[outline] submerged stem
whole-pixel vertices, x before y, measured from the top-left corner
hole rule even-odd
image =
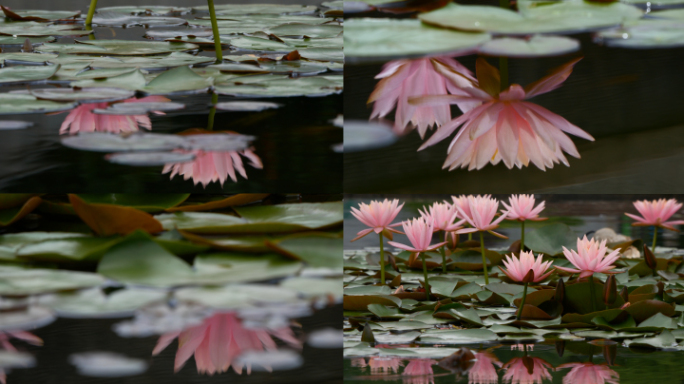
[[[487,263],[487,262],[485,254],[484,239],[484,235],[482,231],[481,230],[480,235],[481,249],[483,266],[485,282],[485,284],[489,284],[488,278]]]
[[[596,300],[595,291],[595,287],[594,283],[593,274],[589,276],[589,278],[590,296],[592,297],[590,298],[591,304],[591,311],[594,312],[596,311],[595,304]]]
[[[92,20],[96,9],[97,3],[98,0],[91,0],[90,6],[86,19],[85,24],[86,26],[90,26],[92,24]]]
[[[423,269],[425,285],[426,294],[426,298],[429,302],[431,296],[430,287],[428,279],[428,275],[426,261],[424,253],[419,254],[422,260]]]
[[[522,299],[520,307],[518,311],[517,318],[517,320],[521,320],[523,309],[525,303],[527,291],[528,283],[526,283],[528,282],[524,283],[524,287]]]
[[[381,285],[385,285],[386,282],[385,277],[385,268],[384,247],[384,241],[382,232],[379,233],[380,249],[380,254],[381,276],[380,274]]]
[[[209,11],[211,19],[212,28],[215,45],[217,64],[223,62],[223,55],[221,42],[217,19],[213,0],[207,0],[208,4]]]

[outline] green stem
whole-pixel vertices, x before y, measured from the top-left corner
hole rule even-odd
[[[527,291],[528,283],[524,283],[524,287],[522,299],[520,308],[519,308],[517,316],[517,320],[521,320],[523,309],[525,304]]]
[[[499,60],[500,82],[500,87],[501,91],[502,91],[506,90],[509,86],[508,62],[508,57],[500,57]]]
[[[384,241],[382,231],[380,234],[379,232],[380,250],[380,257],[381,273],[380,277],[381,281],[381,285],[385,285],[386,282],[385,277],[385,267],[384,246]]]
[[[521,234],[520,247],[520,251],[522,252],[524,251],[525,235],[525,221],[522,221],[521,224]]]
[[[214,38],[216,54],[217,61],[216,62],[217,64],[223,62],[223,56],[219,30],[215,11],[214,2],[213,0],[207,0],[210,14],[213,34]]]
[[[592,297],[590,298],[591,304],[591,308],[592,312],[596,312],[595,304],[596,300],[595,291],[595,287],[594,283],[593,274],[589,276],[589,278],[590,296]]]
[[[471,241],[472,239],[472,233],[468,233],[468,240]]]
[[[480,235],[481,249],[483,266],[485,282],[485,284],[489,284],[488,277],[487,267],[487,263],[485,253],[484,239],[484,235],[482,231],[481,230]]]
[[[208,118],[208,125],[207,130],[212,131],[214,127],[215,116],[216,112],[216,105],[218,102],[218,94],[214,93],[213,95],[212,93],[212,105]]]
[[[431,295],[427,269],[426,261],[424,253],[421,253],[420,256],[422,260],[424,277],[425,284],[426,296],[427,300],[429,301]]]
[[[440,248],[440,252],[442,257],[442,273],[445,274],[447,273],[446,264],[446,244]],[[445,240],[446,240],[447,233],[444,230]]]
[[[654,232],[652,246],[651,250],[655,256],[655,249],[656,245],[657,235],[658,228],[654,226]]]
[[[90,8],[89,9],[86,19],[85,24],[86,26],[90,26],[92,24],[92,20],[96,9],[97,3],[98,0],[91,0]]]

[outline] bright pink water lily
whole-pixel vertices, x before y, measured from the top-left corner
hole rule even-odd
[[[405,133],[416,127],[422,139],[426,131],[434,125],[438,127],[451,120],[451,114],[449,105],[428,106],[416,106],[408,103],[409,98],[427,95],[445,95],[449,93],[463,96],[468,95],[461,88],[469,87],[475,79],[467,68],[452,58],[442,57],[438,58],[407,59],[392,61],[386,64],[381,73],[377,75],[375,79],[380,79],[367,103],[375,102],[371,119],[387,116],[396,106],[395,121],[395,130],[399,133]],[[448,80],[442,73],[457,72],[463,74],[468,80],[460,80],[456,84]],[[464,101],[457,103],[465,111],[478,105],[478,101]]]
[[[389,245],[415,253],[420,253],[434,250],[446,244],[448,242],[442,242],[435,244],[430,244],[433,233],[433,226],[431,222],[427,222],[423,217],[405,221],[402,223],[404,231],[410,242],[413,247],[393,241],[388,242]]]
[[[242,353],[254,351],[274,350],[278,348],[272,337],[277,338],[296,348],[301,348],[301,341],[296,338],[291,328],[285,327],[274,329],[261,329],[245,327],[235,313],[218,313],[204,320],[202,324],[177,332],[167,333],[160,337],[152,353],[156,355],[163,351],[177,336],[179,345],[175,360],[174,369],[177,373],[190,357],[194,355],[198,373],[206,373],[210,375],[227,371],[231,366],[236,373],[241,374],[243,366],[235,361]],[[251,366],[246,366],[247,374],[251,373]]]
[[[542,384],[544,380],[549,380],[553,379],[549,371],[552,366],[541,358],[533,357],[516,357],[507,362],[503,367],[506,371],[503,377],[503,383],[520,384]],[[530,371],[529,367],[533,367]]]
[[[488,352],[479,352],[474,355],[476,359],[473,366],[468,371],[468,384],[494,384],[498,383],[498,374],[496,370],[496,366],[501,367],[502,363],[498,360],[496,356]]]
[[[432,222],[434,231],[441,231],[452,232],[460,230],[465,222],[465,220],[455,221],[458,217],[458,213],[455,207],[445,201],[444,203],[434,202],[429,208],[423,207],[424,211],[419,210],[422,217],[428,222]]]
[[[563,378],[563,384],[619,384],[619,374],[606,365],[602,364],[584,363],[567,363],[559,366],[558,369],[566,368],[570,368],[570,370]]]
[[[506,214],[495,219],[498,209],[499,203],[497,199],[493,199],[490,195],[477,196],[467,196],[468,207],[468,211],[455,204],[461,218],[465,219],[473,228],[464,229],[464,233],[482,231],[486,231],[498,237],[506,239],[507,237],[492,230],[498,228],[498,224],[506,218]]]
[[[525,87],[513,83],[506,91],[500,91],[500,77],[499,70],[486,62],[485,58],[478,58],[477,63],[477,81],[472,82],[472,86],[461,88],[468,96],[454,95],[430,96],[415,97],[410,100],[411,104],[422,106],[438,106],[447,103],[461,103],[465,101],[480,102],[481,104],[440,127],[418,150],[421,150],[440,142],[451,135],[456,129],[461,128],[452,141],[448,149],[448,155],[443,167],[451,170],[461,167],[470,170],[483,168],[487,163],[498,164],[501,160],[508,168],[528,166],[531,162],[540,169],[553,168],[555,163],[569,164],[563,153],[579,158],[580,156],[573,142],[565,133],[593,141],[593,137],[581,129],[559,116],[536,104],[524,101],[533,97],[558,88],[570,75],[574,66],[580,59],[576,59],[558,68],[551,74]],[[465,80],[468,76],[462,75],[459,80]]]
[[[539,217],[539,213],[545,209],[545,202],[543,201],[535,207],[535,199],[533,195],[528,195],[522,194],[520,195],[512,195],[509,199],[509,206],[503,200],[502,203],[505,208],[505,213],[507,220],[513,220],[524,221],[528,220],[533,221],[539,221],[548,220],[546,218]]]
[[[682,203],[677,202],[675,199],[658,199],[660,200],[645,201],[647,200],[637,201],[633,203],[637,210],[643,217],[628,213],[624,213],[629,217],[637,221],[631,225],[635,226],[653,226],[660,227],[675,231],[679,231],[673,226],[684,224],[684,220],[667,221],[669,218],[682,208]]]
[[[239,151],[217,152],[209,152],[198,150],[174,150],[174,152],[181,153],[194,153],[195,159],[189,162],[168,164],[163,167],[162,174],[170,173],[171,180],[177,175],[182,175],[184,180],[192,179],[195,185],[202,184],[205,188],[210,184],[219,181],[222,187],[229,177],[234,182],[238,182],[237,173],[246,179],[248,178],[242,158],[243,157],[249,160],[249,165],[257,169],[262,169],[263,165],[260,158],[254,152],[254,148]]]
[[[555,267],[558,269],[572,273],[580,273],[580,278],[591,276],[595,273],[612,274],[620,273],[623,271],[614,271],[615,266],[610,264],[615,262],[620,256],[619,250],[615,250],[607,254],[606,240],[601,241],[600,243],[593,239],[589,241],[585,235],[582,239],[578,238],[577,243],[577,251],[573,250],[569,250],[563,246],[563,252],[566,257],[577,269],[565,267]]]
[[[502,270],[510,279],[519,282],[523,282],[523,280],[529,271],[532,270],[534,274],[533,282],[539,282],[544,280],[553,273],[553,269],[547,272],[548,268],[552,265],[552,261],[543,262],[543,258],[540,253],[535,260],[533,252],[528,252],[522,251],[517,258],[511,255],[507,255],[503,263],[506,268]]]
[[[398,199],[390,200],[386,199],[383,201],[372,200],[370,204],[360,203],[359,208],[353,207],[351,209],[352,215],[357,219],[370,228],[361,231],[357,233],[357,237],[351,241],[355,241],[373,232],[377,234],[383,233],[387,237],[391,239],[392,233],[402,233],[392,227],[401,225],[401,223],[392,223],[401,210],[405,203],[400,204]]]
[[[462,211],[466,213],[466,217],[471,215],[470,210],[469,198],[474,196],[472,195],[461,195],[459,196],[451,196],[453,204],[452,204],[456,210],[459,218],[464,219],[464,217],[459,213]],[[492,195],[483,195],[490,198]]]
[[[82,104],[70,111],[60,128],[60,134],[76,134],[80,132],[105,132],[117,134],[124,133],[137,132],[141,127],[150,130],[151,126],[150,118],[146,115],[136,115],[132,116],[96,114],[91,111],[98,109],[105,109],[114,103],[89,103],[87,104]],[[156,102],[166,102],[170,99],[160,96],[150,96],[142,98],[130,98],[121,102],[125,103]]]

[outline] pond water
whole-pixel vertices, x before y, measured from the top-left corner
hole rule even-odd
[[[243,98],[231,96],[214,96],[203,94],[169,96],[170,101],[185,104],[185,109],[158,114],[151,113],[148,120],[135,124],[134,131],[144,131],[145,124],[151,133],[177,134],[192,129],[237,133],[253,137],[248,155],[235,155],[231,160],[229,152],[208,152],[205,156],[197,155],[190,163],[169,162],[166,166],[124,165],[105,160],[106,153],[77,150],[65,147],[61,142],[65,137],[89,130],[87,116],[78,118],[75,111],[56,114],[5,115],[0,120],[20,120],[34,123],[30,128],[15,130],[0,130],[0,190],[7,192],[42,191],[57,192],[157,192],[161,190],[172,192],[255,192],[293,190],[327,193],[341,191],[342,155],[333,149],[342,142],[342,130],[332,123],[342,112],[342,95],[336,94],[320,97],[277,97]],[[152,30],[186,30],[190,27],[147,28],[139,27],[122,28],[94,27],[95,41],[113,39],[146,41],[145,32]],[[253,112],[214,110],[211,105],[230,101],[260,101],[277,103],[279,108]],[[74,3],[31,2],[33,9],[54,9],[63,10],[86,6],[83,2]],[[94,130],[101,131],[106,123],[123,128],[116,120],[118,116],[97,115],[100,121]],[[1,87],[3,92],[27,89],[25,85]],[[3,4],[17,10],[25,4],[9,1]],[[122,5],[126,3],[101,1],[99,7]],[[341,72],[325,71],[321,76],[341,76]],[[20,47],[3,47],[3,52],[18,52]],[[202,5],[203,1],[181,2],[185,6]],[[72,43],[74,38],[59,38],[57,43]],[[209,183],[201,174],[217,174]],[[215,52],[203,51],[200,56],[213,57]],[[190,14],[181,16],[191,20],[200,15]],[[29,87],[33,89],[47,87],[39,83]],[[283,4],[301,4],[293,1],[279,1]],[[240,54],[225,49],[224,55]],[[78,122],[67,127],[69,118]],[[233,165],[240,160],[243,165]],[[65,83],[52,85],[62,87]]]

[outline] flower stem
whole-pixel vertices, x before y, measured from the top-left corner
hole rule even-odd
[[[655,250],[657,238],[657,233],[658,229],[655,225],[654,228],[654,232],[652,246],[651,250],[655,256]]]
[[[386,282],[385,277],[385,268],[384,247],[384,241],[382,231],[379,235],[380,247],[380,256],[381,276],[380,274],[381,285],[385,285]]]
[[[590,296],[592,297],[590,298],[591,304],[591,311],[594,312],[596,311],[595,304],[596,300],[595,291],[595,287],[594,283],[593,274],[589,276],[589,278]]]
[[[522,252],[524,251],[525,233],[525,221],[522,221],[521,224],[521,234],[520,247],[520,251]]]
[[[528,283],[526,283],[528,282],[524,283],[524,287],[522,299],[520,308],[519,308],[517,316],[517,320],[521,320],[523,310],[525,303],[527,291]]]
[[[468,240],[471,241],[472,239],[472,233],[468,233]]]
[[[214,4],[213,0],[208,0],[208,6],[210,14],[213,34],[215,45],[217,64],[223,62],[223,55],[222,48],[216,15]]]
[[[90,26],[92,24],[92,20],[96,9],[97,3],[98,0],[91,0],[90,8],[89,9],[86,19],[85,24],[86,26]]]
[[[487,266],[487,262],[485,254],[484,237],[484,236],[483,232],[480,232],[481,251],[482,255],[483,268],[484,272],[485,284],[489,284]]]
[[[440,248],[440,252],[442,257],[442,273],[445,274],[447,273],[446,262],[446,244]],[[447,233],[448,232],[444,231],[445,239],[446,240]]]
[[[431,296],[430,287],[428,279],[428,275],[426,262],[425,255],[424,253],[420,253],[420,256],[422,260],[424,277],[426,294],[426,298],[429,302]]]

